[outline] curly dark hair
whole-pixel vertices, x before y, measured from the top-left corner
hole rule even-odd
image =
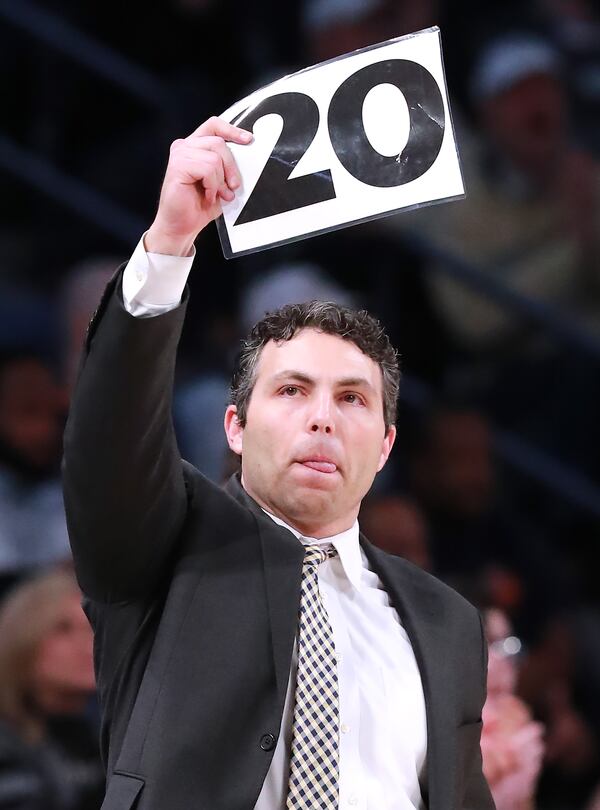
[[[379,321],[365,310],[353,310],[333,302],[312,301],[303,303],[287,305],[274,312],[266,314],[252,329],[249,335],[243,342],[233,375],[230,390],[230,403],[236,406],[239,423],[244,426],[246,422],[248,405],[255,382],[256,368],[261,351],[270,340],[278,343],[292,339],[302,329],[309,328],[340,337],[351,342],[367,356],[379,365],[382,373],[383,401],[383,413],[386,431],[395,424],[400,375],[398,356]]]

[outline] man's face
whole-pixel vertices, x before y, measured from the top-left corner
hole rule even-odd
[[[242,481],[245,489],[260,505],[308,536],[327,537],[349,528],[356,518],[361,500],[369,489],[375,475],[385,464],[395,437],[395,429],[385,430],[382,401],[382,374],[379,366],[348,340],[306,328],[292,339],[277,344],[271,340],[263,349],[257,365],[255,383],[248,407],[245,428],[238,424],[234,405],[227,408],[225,426],[231,448],[242,456]]]

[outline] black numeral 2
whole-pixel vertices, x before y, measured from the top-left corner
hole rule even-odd
[[[431,168],[440,151],[445,131],[445,115],[442,95],[435,79],[427,69],[413,61],[395,59],[375,63],[358,70],[343,82],[332,97],[328,112],[328,129],[332,145],[338,158],[347,171],[364,184],[379,187],[401,186],[418,178]],[[330,169],[292,179],[288,177],[315,138],[319,124],[318,106],[310,96],[296,91],[270,97],[261,102],[253,109],[240,115],[234,123],[250,131],[259,119],[270,113],[281,114],[284,123],[281,134],[249,198],[234,224],[239,225],[335,198],[335,190]],[[362,109],[365,98],[371,89],[385,83],[393,84],[404,94],[410,114],[410,128],[408,141],[400,156],[383,156],[371,146],[364,128]]]
[[[277,113],[283,117],[283,130],[249,198],[234,225],[246,223],[337,197],[329,170],[288,180],[289,176],[314,139],[319,125],[319,111],[316,102],[305,94],[293,92],[280,94],[266,99],[236,122],[238,126],[251,130],[257,120],[271,113]]]

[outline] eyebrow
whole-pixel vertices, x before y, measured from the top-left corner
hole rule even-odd
[[[296,370],[290,369],[279,372],[271,378],[275,381],[287,379],[292,379],[309,384],[314,384],[315,380],[308,375],[302,372]]]
[[[292,369],[288,369],[277,373],[273,377],[273,381],[292,379],[312,386],[316,383],[315,379],[303,372]],[[360,377],[348,377],[339,379],[335,381],[336,386],[342,387],[366,388],[374,392],[374,387],[366,378]]]

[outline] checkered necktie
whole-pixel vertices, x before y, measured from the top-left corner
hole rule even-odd
[[[338,810],[338,741],[339,731],[338,682],[333,637],[327,613],[321,599],[318,583],[318,566],[328,558],[337,554],[335,549],[309,545],[305,547],[305,555],[302,574],[298,637],[298,664],[295,701],[287,810],[311,809],[326,810]]]

